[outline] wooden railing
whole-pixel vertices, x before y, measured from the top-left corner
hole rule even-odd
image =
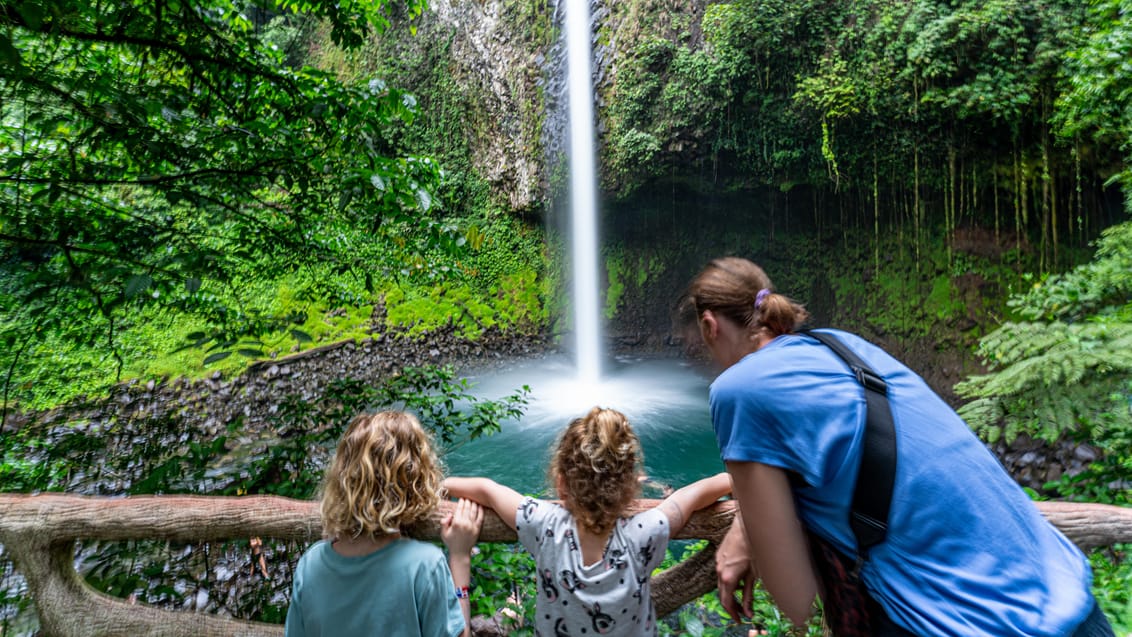
[[[135,604],[97,592],[86,583],[73,566],[76,540],[118,540],[219,541],[255,537],[311,542],[320,537],[321,529],[316,503],[271,496],[221,497],[191,496],[147,496],[116,498],[63,495],[0,495],[0,500],[0,540],[26,579],[45,634],[61,637],[166,635],[175,636],[283,635],[281,625],[235,620],[198,612],[165,610],[143,604]],[[653,577],[652,596],[661,617],[715,588],[714,548],[729,527],[735,510],[732,502],[721,502],[694,514],[676,539],[708,539],[707,549]],[[1132,509],[1105,505],[1040,502],[1036,504],[1047,518],[1084,550],[1120,542],[1132,542]],[[480,537],[480,542],[516,542],[516,534],[489,510]],[[419,530],[422,538],[439,539],[439,521],[452,505],[444,502],[429,525]],[[645,510],[658,504],[657,500],[637,500],[631,510]]]

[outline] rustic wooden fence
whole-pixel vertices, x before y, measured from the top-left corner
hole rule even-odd
[[[145,496],[117,498],[46,494],[39,495],[0,494],[0,539],[27,580],[45,634],[62,637],[166,635],[171,637],[246,636],[282,636],[283,626],[230,619],[198,612],[166,610],[105,595],[92,589],[73,567],[76,540],[163,540],[185,542],[221,541],[253,537],[312,542],[320,537],[321,529],[316,503],[271,496],[220,497],[204,496]],[[695,513],[676,539],[709,539],[709,547],[654,577],[651,591],[660,617],[715,588],[714,549],[729,527],[734,513],[733,502],[721,502]],[[1036,505],[1051,522],[1085,550],[1120,542],[1132,542],[1132,509],[1104,505],[1040,502]],[[516,542],[516,535],[489,510],[480,537],[480,542]],[[439,539],[439,521],[452,504],[444,503],[431,522],[419,531],[422,538]],[[637,500],[632,510],[646,510],[659,503],[655,500]]]

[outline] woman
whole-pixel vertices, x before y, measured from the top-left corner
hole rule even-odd
[[[808,316],[801,306],[776,292],[763,270],[748,260],[732,257],[713,260],[692,282],[680,305],[680,320],[687,326],[697,325],[699,337],[721,372],[710,388],[711,418],[741,512],[716,558],[724,607],[736,617],[735,586],[746,583],[744,613],[750,615],[750,582],[758,576],[783,612],[798,626],[810,619],[819,590],[804,531],[809,530],[846,556],[856,556],[856,541],[847,519],[859,465],[865,418],[864,390],[842,359],[816,339],[796,332]],[[1039,635],[1060,636],[1113,635],[1090,592],[1091,572],[1082,552],[1043,518],[1026,495],[964,423],[915,373],[880,349],[851,334],[830,331],[886,381],[897,438],[897,463],[886,540],[870,549],[860,572],[867,590],[884,611],[875,635]]]

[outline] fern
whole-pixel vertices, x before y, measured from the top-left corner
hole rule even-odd
[[[1044,282],[1035,285],[1033,289],[1009,302],[1023,317],[1033,320],[1045,319],[1075,320],[1095,313],[1114,310],[1128,312],[1132,307],[1128,304],[1132,296],[1132,222],[1126,222],[1106,229],[1097,243],[1097,251],[1093,262],[1080,266],[1065,274],[1050,277]]]
[[[960,413],[977,432],[992,441],[1004,435],[1008,442],[1022,432],[1052,441],[1067,435],[1095,433],[1082,430],[1085,423],[1109,422],[1132,429],[1132,414],[1129,410],[1129,380],[1132,376],[1132,323],[1007,323],[983,339],[979,352],[992,365],[993,373],[972,377],[956,386],[960,394],[976,399],[960,409]]]
[[[980,341],[979,352],[991,371],[984,375],[971,377],[955,386],[958,394],[973,399],[958,411],[979,435],[992,442],[1002,438],[1009,442],[1022,433],[1053,442],[1062,438],[1089,439],[1109,452],[1124,456],[1132,453],[1128,442],[1132,437],[1132,221],[1108,229],[1099,242],[1095,261],[1065,274],[1052,277],[1010,302],[1027,321],[1006,323]]]

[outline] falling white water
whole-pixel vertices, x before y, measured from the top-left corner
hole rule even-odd
[[[599,298],[596,169],[594,129],[591,40],[592,36],[589,0],[567,0],[565,15],[565,32],[567,48],[567,77],[570,179],[570,202],[572,214],[572,251],[573,293],[575,312],[576,365],[579,378],[584,381],[596,382],[601,376],[601,335]]]

